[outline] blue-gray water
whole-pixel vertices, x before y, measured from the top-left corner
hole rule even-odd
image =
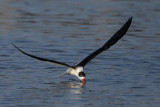
[[[0,3],[0,107],[159,107],[160,103],[160,0],[1,0]],[[24,55],[15,49],[10,43],[14,43],[19,47],[25,51],[41,57],[49,58],[65,62],[72,65],[76,64],[89,54],[102,45],[121,27],[130,16],[133,16],[133,22],[127,34],[115,45],[108,50],[99,55],[86,66],[84,72],[86,72],[87,82],[82,88],[82,84],[78,82],[77,78],[68,75],[58,78],[54,78],[54,76],[63,73],[66,69],[62,67],[53,65],[36,60]]]

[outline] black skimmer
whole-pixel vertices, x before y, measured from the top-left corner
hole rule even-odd
[[[36,55],[32,55],[23,51],[13,44],[11,44],[21,52],[26,55],[39,60],[42,61],[49,62],[53,64],[56,64],[64,66],[68,68],[67,71],[60,75],[59,76],[66,74],[74,75],[74,76],[78,77],[78,78],[81,82],[85,83],[85,73],[83,71],[84,66],[89,62],[95,57],[99,54],[108,49],[124,36],[126,33],[131,24],[132,20],[132,17],[130,17],[126,22],[112,37],[101,47],[89,55],[80,62],[77,64],[73,66],[69,65],[65,63],[53,60],[43,58],[35,56]]]

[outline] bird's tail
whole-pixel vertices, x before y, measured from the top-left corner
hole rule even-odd
[[[67,74],[67,72],[65,72],[61,74],[54,77],[55,78],[57,78]]]

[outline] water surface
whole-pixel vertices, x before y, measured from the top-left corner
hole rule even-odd
[[[159,107],[160,103],[160,46],[159,48],[160,42],[160,1],[158,0],[105,0],[86,0],[82,1],[72,0],[36,0],[32,1],[24,0],[9,0],[5,1],[0,1],[0,107],[53,107],[106,107]],[[105,43],[125,22],[131,16],[133,16],[133,22],[128,32],[117,44],[107,51],[98,56],[88,64],[85,68],[87,79],[85,86],[78,82],[77,78],[68,75],[55,79],[54,76],[62,73],[67,69],[62,67],[41,62],[26,56],[17,51],[10,43],[14,43],[19,47],[25,51],[33,54],[39,56],[65,62],[72,65],[76,64],[96,49]]]

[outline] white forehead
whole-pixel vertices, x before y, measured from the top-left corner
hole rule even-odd
[[[83,67],[78,67],[77,66],[76,71],[80,71],[78,72],[83,71]]]

